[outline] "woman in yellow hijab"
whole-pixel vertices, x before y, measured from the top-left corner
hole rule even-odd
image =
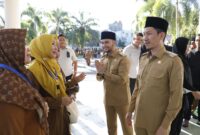
[[[54,35],[44,34],[32,40],[29,46],[30,51],[31,55],[34,59],[29,65],[28,68],[33,74],[39,84],[39,89],[41,94],[45,99],[47,102],[49,106],[49,113],[48,118],[50,133],[50,135],[69,135],[71,134],[69,128],[69,116],[67,115],[67,111],[65,107],[63,106],[69,105],[72,101],[72,99],[66,94],[66,90],[64,78],[59,65],[58,64],[56,59],[58,54],[58,48],[56,45],[56,38]]]

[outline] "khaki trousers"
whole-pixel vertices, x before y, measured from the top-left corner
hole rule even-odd
[[[134,127],[135,131],[135,134],[138,135],[155,135],[155,133],[152,133],[148,131],[144,128],[142,128]]]
[[[135,134],[138,135],[155,135],[155,132],[149,131],[148,129],[144,128],[142,128],[134,126]],[[162,134],[165,135],[169,135],[169,129],[168,129],[166,134]]]
[[[5,103],[0,102],[0,135],[45,135],[45,134],[39,123],[38,115],[36,111],[26,110],[21,107],[17,106],[17,105]]]
[[[106,113],[107,121],[108,134],[111,135],[117,135],[117,115],[118,115],[120,120],[123,132],[123,135],[133,135],[133,129],[132,127],[127,125],[126,120],[126,114],[128,111],[128,105],[122,106],[111,106],[105,105],[105,109]]]

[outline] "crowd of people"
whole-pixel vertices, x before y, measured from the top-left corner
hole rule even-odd
[[[199,101],[200,97],[200,33],[192,41],[185,37],[178,37],[173,46],[164,45],[164,40],[166,36],[169,23],[165,19],[157,17],[147,17],[144,28],[144,32],[135,34],[131,43],[122,50],[117,49],[116,34],[111,31],[102,31],[101,36],[100,43],[102,47],[103,54],[100,60],[95,60],[96,74],[97,81],[103,81],[104,91],[104,104],[106,116],[108,135],[117,135],[117,116],[120,120],[122,129],[124,135],[179,135],[181,131],[181,126],[188,127],[191,116],[194,101]],[[71,135],[69,113],[66,106],[70,105],[76,98],[76,94],[79,90],[79,83],[85,79],[85,73],[77,74],[78,66],[76,54],[79,52],[70,48],[66,37],[62,34],[58,35],[44,34],[33,39],[27,47],[25,44],[26,30],[22,29],[0,29],[0,91],[0,135]],[[92,55],[91,51],[86,50],[84,55],[88,66],[90,66],[90,59]],[[200,101],[197,105],[198,109],[197,124],[200,124]],[[100,53],[97,49],[97,57]]]
[[[188,127],[188,122],[191,116],[191,109],[194,99],[198,101],[199,99],[200,82],[199,65],[199,61],[198,56],[200,43],[199,40],[200,35],[195,36],[196,44],[189,44],[189,39],[184,37],[179,37],[177,38],[173,47],[164,44],[164,40],[166,36],[169,23],[164,19],[157,17],[147,17],[144,29],[144,34],[138,32],[133,38],[132,43],[124,48],[122,52],[116,49],[116,42],[115,33],[108,31],[101,32],[101,44],[105,53],[100,61],[96,61],[95,63],[97,71],[97,80],[101,81],[103,80],[105,94],[104,101],[109,135],[117,135],[117,127],[116,118],[118,114],[122,126],[123,134],[126,135],[133,135],[133,128],[136,135],[179,135],[181,131],[181,126]],[[132,94],[131,99],[129,99],[129,94]],[[126,117],[126,123],[124,123],[124,117]],[[131,91],[127,93],[127,89]],[[197,120],[197,124],[199,124],[199,120]],[[132,123],[134,123],[134,127],[132,127]],[[129,128],[126,128],[128,123]]]

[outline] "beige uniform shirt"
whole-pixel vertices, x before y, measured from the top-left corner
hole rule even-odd
[[[106,56],[105,54],[101,60],[106,66],[106,69],[103,77],[97,74],[97,80],[101,81],[102,80],[103,80],[104,88],[104,101],[105,105],[112,105],[116,106],[121,105],[128,105],[130,102],[131,97],[130,93],[129,84],[129,79],[128,75],[129,71],[129,65],[130,65],[127,57],[118,51],[116,50],[117,51],[113,52],[111,56]]]
[[[131,99],[131,103],[129,108],[129,112],[135,112],[134,117],[135,126],[145,128],[150,130],[154,132],[161,126],[167,130],[171,124],[171,123],[176,116],[180,109],[182,104],[183,86],[183,69],[182,62],[176,54],[166,51],[164,47],[162,46],[157,54],[151,58],[149,57],[149,53],[144,54],[141,58],[139,68],[139,73],[137,78],[136,85],[133,95]]]

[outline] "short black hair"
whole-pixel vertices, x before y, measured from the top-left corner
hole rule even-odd
[[[165,34],[165,38],[164,36],[163,42],[164,42],[167,35],[167,31],[162,30],[162,29],[157,28],[153,28],[157,31],[158,34],[162,32],[166,33]]]
[[[60,37],[65,37],[64,34],[62,34],[62,33],[58,35],[58,39]]]
[[[143,34],[140,32],[135,34],[137,35],[135,36],[139,36],[143,37]]]
[[[155,29],[157,32],[158,33],[164,32],[165,34],[167,33],[163,30],[158,28],[155,28]]]

